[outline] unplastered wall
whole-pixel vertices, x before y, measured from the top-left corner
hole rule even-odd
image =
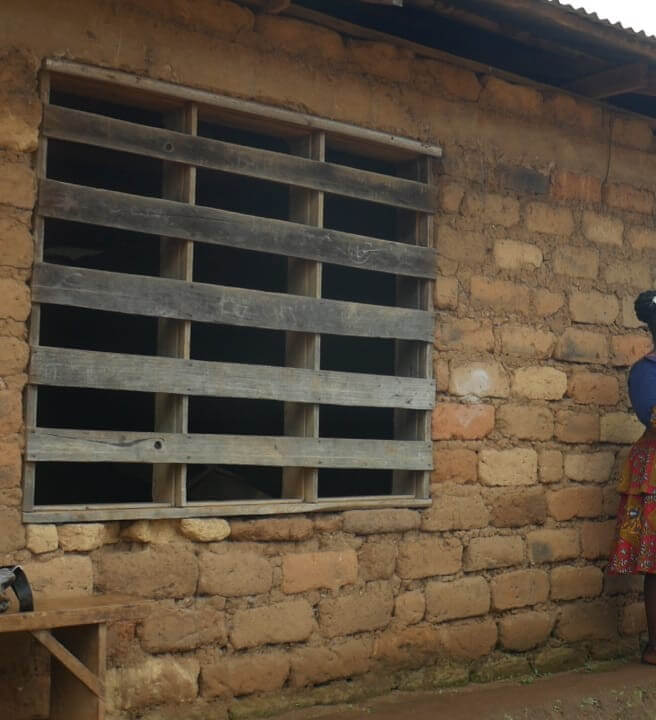
[[[628,411],[625,385],[627,366],[650,346],[630,309],[636,292],[652,286],[656,238],[653,219],[656,164],[649,124],[561,94],[509,83],[381,44],[356,41],[289,18],[259,15],[230,2],[35,2],[0,6],[0,563],[23,562],[38,593],[132,592],[154,601],[145,623],[117,623],[109,629],[110,717],[236,717],[305,703],[335,701],[397,687],[427,687],[561,669],[636,651],[644,622],[638,582],[603,577],[617,501],[612,476],[639,428]],[[34,166],[40,116],[36,75],[46,57],[62,57],[288,107],[441,144],[445,153],[436,170],[440,205],[436,226],[438,266],[435,360],[438,393],[434,424],[433,507],[425,512],[380,510],[286,518],[147,522],[25,527],[21,521],[21,465],[32,254],[32,214],[36,197]],[[45,712],[25,678],[1,684],[16,691],[0,697],[17,718]]]

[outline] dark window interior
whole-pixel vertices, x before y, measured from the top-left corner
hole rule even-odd
[[[107,271],[158,276],[160,263],[160,237],[50,219],[45,222],[44,255],[45,262]],[[35,501],[40,505],[152,501],[152,466],[145,464],[89,463],[48,463],[37,464]],[[40,387],[37,423],[42,427],[143,432],[155,430],[155,396],[149,393]],[[41,345],[156,356],[158,320],[154,318],[43,304],[41,315]],[[48,145],[48,177],[62,181],[142,195],[161,196],[164,163],[152,159],[53,140]],[[193,281],[279,293],[288,292],[288,262],[287,257],[196,243],[194,249]],[[276,436],[284,435],[284,402],[223,398],[189,397],[189,433]],[[191,359],[285,366],[285,332],[255,328],[191,323]],[[196,204],[268,218],[288,219],[290,202],[288,186],[198,168]],[[282,468],[208,465],[188,465],[188,500],[193,502],[277,498],[282,494]],[[321,365],[322,369],[394,375],[394,341],[372,338],[325,336],[321,337]],[[322,274],[322,295],[326,298],[391,306],[396,304],[396,278],[391,275],[324,264]],[[327,195],[325,205],[325,227],[392,240],[397,234],[397,211],[381,205]],[[328,438],[394,438],[394,411],[385,409],[320,406],[320,435]],[[321,469],[318,494],[324,497],[390,494],[392,473],[384,471],[353,471]],[[162,114],[55,91],[53,103],[158,127],[166,125]],[[279,152],[289,152],[287,141],[202,121],[199,135]],[[326,160],[394,175],[394,167],[381,162],[330,150]]]

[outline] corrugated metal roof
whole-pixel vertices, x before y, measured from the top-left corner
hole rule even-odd
[[[545,4],[558,6],[562,10],[579,16],[596,23],[616,30],[625,34],[656,45],[656,36],[647,34],[644,30],[637,31],[633,28],[624,26],[620,21],[614,23],[609,20],[599,16],[596,12],[591,12],[581,7],[575,7],[569,3],[562,2],[559,0],[536,0]]]

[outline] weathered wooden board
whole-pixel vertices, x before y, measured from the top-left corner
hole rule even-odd
[[[430,442],[347,439],[191,434],[142,433],[113,431],[92,431],[40,428],[29,433],[27,440],[27,458],[34,461],[78,462],[196,463],[200,464],[247,465],[285,467],[325,467],[351,469],[399,469],[426,470],[432,468],[432,447]]]
[[[43,133],[48,137],[102,147],[210,169],[218,170],[399,207],[429,213],[437,211],[436,190],[428,184],[287,154],[249,147],[133,123],[95,114],[49,105],[45,109]]]
[[[41,263],[35,265],[32,287],[33,301],[131,314],[279,330],[324,333],[339,335],[433,341],[433,313],[423,311],[313,298],[161,278],[84,269]]]
[[[40,183],[38,212],[43,216],[195,241],[300,258],[364,269],[416,277],[433,278],[436,273],[435,251],[430,248],[362,236],[285,221],[247,215],[213,208],[86,187],[45,179]]]
[[[36,385],[108,389],[199,396],[209,396],[277,400],[290,402],[372,407],[390,407],[427,410],[434,406],[435,382],[425,379],[246,364],[214,362],[45,347],[34,347],[32,351],[29,382]]]

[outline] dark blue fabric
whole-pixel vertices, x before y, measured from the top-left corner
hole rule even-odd
[[[656,405],[656,356],[649,355],[637,362],[631,369],[628,382],[630,399],[634,410],[640,420],[645,426],[649,427],[652,410]]]

